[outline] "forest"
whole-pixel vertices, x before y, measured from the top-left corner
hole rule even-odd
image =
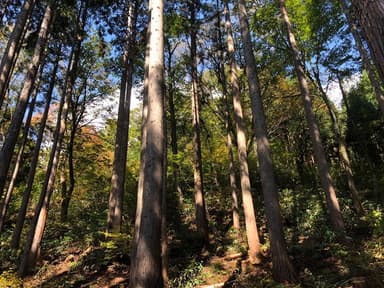
[[[384,288],[384,0],[147,0],[0,0],[0,287],[28,287],[233,288],[261,287]]]

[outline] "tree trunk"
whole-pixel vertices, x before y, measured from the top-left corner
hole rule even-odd
[[[55,133],[54,141],[47,169],[47,172],[44,183],[31,225],[20,266],[18,272],[20,276],[24,276],[35,267],[39,255],[41,242],[45,228],[50,199],[54,188],[54,184],[64,136],[66,128],[66,122],[70,100],[74,87],[75,82],[77,75],[77,67],[81,50],[82,37],[77,35],[76,41],[72,50],[68,67],[64,92],[60,105],[58,116],[58,121]],[[87,13],[87,7],[83,7],[81,23],[82,27],[78,27],[78,32],[82,30],[84,26]]]
[[[312,107],[312,102],[304,70],[300,63],[300,57],[293,31],[287,12],[284,0],[280,0],[280,4],[281,16],[287,28],[287,35],[293,55],[294,64],[296,71],[304,104],[304,108],[306,116],[317,165],[321,183],[326,195],[327,204],[330,215],[330,219],[334,230],[338,233],[343,234],[345,233],[344,223],[336,195],[336,191],[333,184],[321,139],[319,128],[316,122],[315,116]]]
[[[163,180],[161,206],[161,250],[161,272],[163,283],[163,288],[167,288],[169,287],[168,260],[168,238],[167,219],[166,215],[167,209],[167,163],[168,165],[167,156],[167,137],[166,116],[166,112],[165,99],[163,99],[163,122],[164,126],[163,131],[164,131],[163,144],[163,175],[162,174]]]
[[[147,76],[147,85],[146,94],[147,99],[144,104],[147,111],[143,111],[145,123],[143,121],[142,154],[137,204],[135,232],[132,245],[130,279],[130,287],[141,288],[141,287],[150,288],[162,287],[161,258],[161,229],[162,201],[164,166],[163,160],[164,154],[164,93],[163,89],[164,83],[163,49],[164,51],[163,28],[163,0],[151,0],[149,6],[150,19],[149,30],[149,41],[147,47],[146,64]]]
[[[177,157],[178,151],[177,136],[176,117],[174,99],[174,70],[172,67],[172,57],[174,52],[177,47],[177,43],[172,49],[169,43],[167,43],[168,61],[168,65],[167,69],[168,75],[167,79],[169,80],[167,84],[167,91],[169,115],[170,122],[171,142],[172,159],[173,183],[173,191],[177,194],[179,202],[180,207],[183,207],[184,200],[179,180],[180,171],[179,170],[179,166],[175,158]]]
[[[377,68],[381,83],[384,83],[384,16],[384,1],[380,0],[352,0],[352,6],[354,9],[354,13],[362,29],[363,35],[367,42],[371,52],[372,58]],[[380,100],[384,102],[384,97]]]
[[[21,91],[18,103],[15,109],[2,150],[0,152],[0,198],[2,195],[10,164],[20,129],[24,116],[29,98],[32,91],[40,63],[41,63],[44,49],[47,39],[53,16],[53,11],[50,6],[47,6],[40,28],[38,39],[36,44],[32,61],[29,66],[22,90]]]
[[[34,269],[37,260],[40,254],[40,246],[44,231],[49,207],[50,197],[53,191],[57,168],[58,166],[61,147],[64,135],[66,115],[68,108],[68,102],[65,100],[67,95],[64,91],[60,105],[54,139],[47,168],[47,172],[44,183],[37,206],[36,206],[29,233],[28,234],[27,241],[25,246],[18,273],[22,277]]]
[[[136,22],[138,7],[137,3],[129,2],[129,11],[127,27],[127,31],[125,49],[123,57],[123,62],[124,66],[121,78],[119,109],[116,132],[116,137],[111,184],[111,188],[109,198],[109,207],[107,223],[107,228],[108,232],[120,233],[121,227],[122,211],[123,201],[123,197],[125,185],[125,179],[127,155],[129,126],[130,108],[131,95],[133,71],[133,56],[134,43],[136,36]]]
[[[338,83],[338,85],[340,89],[342,97],[343,103],[345,106],[346,110],[346,114],[348,115],[350,110],[348,100],[347,93],[345,91],[343,86],[341,77],[339,72],[337,72],[336,75]]]
[[[266,134],[265,119],[260,92],[260,88],[259,81],[256,69],[256,64],[253,52],[250,33],[247,18],[247,14],[244,0],[238,0],[240,24],[244,53],[246,61],[246,71],[248,78],[249,91],[251,99],[251,104],[254,121],[254,125],[257,147],[257,154],[259,162],[260,171],[265,209],[271,246],[272,260],[273,267],[272,269],[274,280],[281,282],[296,282],[296,276],[288,255],[284,235],[277,190],[276,185],[269,144]]]
[[[39,70],[39,75],[37,76],[38,82],[35,86],[33,94],[29,108],[27,118],[24,127],[23,136],[20,142],[19,148],[12,174],[5,197],[4,197],[2,205],[0,205],[0,233],[1,233],[5,219],[6,213],[10,202],[14,187],[18,174],[20,167],[22,166],[24,149],[28,139],[28,135],[30,127],[32,117],[36,101],[37,94],[40,84],[41,78],[40,80],[43,65],[42,64]]]
[[[239,232],[241,228],[240,224],[239,207],[238,192],[238,188],[236,182],[236,178],[234,160],[233,151],[232,146],[233,148],[231,132],[229,128],[227,128],[227,141],[226,141],[228,153],[229,163],[229,170],[230,182],[231,192],[232,206],[232,210],[233,228],[237,231]],[[226,127],[229,127],[229,115],[226,120]],[[226,104],[227,114],[229,111],[229,104],[228,103]],[[227,98],[226,101],[228,101]]]
[[[229,177],[231,190],[232,208],[233,228],[238,232],[240,232],[240,221],[238,199],[238,188],[236,182],[236,178],[234,161],[233,152],[233,147],[231,131],[232,131],[229,99],[229,95],[227,87],[225,71],[224,66],[224,57],[223,53],[224,47],[221,47],[219,52],[220,62],[219,73],[218,77],[222,87],[224,98],[225,105],[224,110],[225,124],[227,136],[226,143],[228,153],[229,167]],[[218,8],[218,26],[217,28],[219,32],[218,39],[221,43],[222,39],[221,26],[221,21],[220,12]],[[225,6],[226,25],[227,29],[230,29],[229,11],[228,6],[226,1]],[[219,8],[219,1],[217,1],[217,5]],[[240,236],[240,233],[237,233],[237,236]],[[228,37],[232,37],[230,34]]]
[[[345,140],[341,132],[340,128],[338,124],[338,120],[334,109],[330,102],[328,97],[321,84],[320,76],[318,72],[314,72],[315,75],[316,85],[320,91],[320,94],[323,100],[326,105],[328,111],[332,122],[334,132],[336,136],[339,146],[339,152],[340,158],[342,162],[342,166],[344,169],[347,177],[347,181],[349,189],[350,190],[354,206],[357,213],[361,215],[364,214],[364,210],[360,201],[359,197],[359,193],[356,187],[350,162]]]
[[[87,82],[88,81],[87,77],[82,79],[82,83],[78,89],[78,93],[74,93],[74,98],[71,94],[70,103],[70,110],[72,115],[71,120],[71,125],[69,141],[67,145],[67,152],[66,156],[63,161],[64,163],[68,159],[69,186],[63,185],[62,193],[61,206],[61,222],[65,222],[68,221],[68,213],[69,205],[75,186],[75,178],[74,155],[74,151],[75,139],[77,131],[85,111]],[[82,92],[84,94],[84,98],[80,100]],[[63,174],[65,177],[66,173]]]
[[[230,61],[231,84],[233,100],[234,117],[236,128],[236,132],[240,172],[240,179],[243,203],[247,238],[249,249],[249,256],[252,262],[258,262],[260,248],[260,244],[254,207],[251,190],[251,186],[249,174],[247,150],[246,129],[242,109],[238,76],[234,55],[235,51],[234,41],[232,35],[230,15],[227,0],[225,4],[226,18],[227,40],[227,45]],[[244,15],[240,15],[241,19],[243,19]],[[241,7],[241,3],[239,3],[239,7]]]
[[[71,129],[70,137],[67,150],[67,154],[63,157],[61,165],[62,165],[61,170],[60,178],[61,188],[61,201],[60,222],[65,223],[68,219],[68,212],[70,200],[74,189],[75,181],[74,174],[73,151],[73,147],[74,143],[75,135],[74,129]],[[69,180],[69,185],[67,185],[67,176],[66,165],[65,165],[68,160]]]
[[[67,212],[62,210],[67,209],[68,209],[67,203],[65,203],[63,202],[67,199],[66,197],[68,188],[67,181],[67,171],[66,165],[68,157],[68,154],[66,154],[62,157],[61,161],[60,166],[60,183],[62,200],[61,207],[61,212],[60,216],[61,220],[62,223],[66,221],[66,219],[64,215]],[[68,203],[69,205],[69,201],[68,199]]]
[[[24,222],[31,193],[35,175],[37,165],[45,128],[48,116],[50,104],[56,80],[56,75],[59,65],[59,61],[60,57],[58,56],[53,70],[51,79],[48,90],[46,96],[46,102],[42,118],[41,117],[40,127],[33,152],[33,155],[31,161],[31,166],[28,173],[27,183],[25,188],[23,192],[23,196],[20,208],[18,214],[15,227],[12,238],[11,243],[11,248],[16,249],[19,247],[20,238]]]
[[[11,34],[5,51],[1,61],[0,68],[0,109],[5,97],[8,82],[11,75],[11,69],[16,59],[15,55],[16,55],[18,49],[21,45],[23,38],[23,31],[24,31],[29,18],[31,14],[36,1],[34,0],[25,0],[17,19],[13,30]]]
[[[368,76],[375,93],[380,109],[382,114],[384,114],[384,95],[382,89],[378,80],[377,79],[375,71],[371,64],[368,54],[364,47],[358,30],[353,20],[349,9],[347,4],[345,0],[340,0],[341,5],[344,12],[346,16],[348,23],[350,29],[356,44],[362,60],[364,68],[367,70]]]
[[[191,28],[190,26],[191,48],[191,66],[192,88],[192,116],[193,138],[193,145],[194,159],[193,163],[194,179],[195,216],[197,231],[199,237],[203,243],[203,246],[206,247],[209,240],[208,229],[208,225],[204,195],[202,164],[201,150],[200,127],[200,114],[198,78],[197,63],[197,32],[195,12],[196,13],[195,1],[189,1]]]
[[[13,61],[8,74],[10,75],[6,80],[5,84],[3,86],[4,93],[4,97],[0,99],[0,110],[5,101],[6,105],[3,110],[4,115],[5,114],[8,106],[9,106],[10,99],[6,99],[9,93],[9,85],[12,78],[13,73],[17,64],[17,60],[19,56],[22,46],[23,41],[28,30],[29,21],[28,21],[25,26],[21,36],[20,45],[17,45],[16,50],[14,54],[14,58],[15,60]],[[20,95],[18,95],[17,102],[18,100]]]

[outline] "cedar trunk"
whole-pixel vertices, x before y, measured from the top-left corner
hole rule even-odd
[[[55,86],[56,76],[59,64],[59,58],[58,56],[53,70],[52,75],[49,86],[46,96],[46,102],[42,118],[41,117],[40,127],[35,145],[31,162],[31,166],[28,173],[27,183],[25,188],[23,194],[21,205],[17,217],[15,229],[12,236],[11,244],[11,248],[15,249],[18,248],[20,240],[22,230],[27,210],[29,200],[32,189],[41,146],[43,138],[45,128],[47,120],[54,87]]]
[[[53,191],[55,178],[59,160],[60,151],[65,129],[65,119],[68,108],[68,104],[65,100],[65,93],[61,99],[58,116],[56,129],[48,166],[43,188],[40,195],[39,201],[35,209],[34,216],[32,220],[30,230],[28,234],[27,241],[25,245],[23,254],[18,272],[19,276],[23,277],[34,269],[38,258],[40,254],[40,246],[44,231],[49,207],[50,198]]]
[[[336,191],[331,177],[320,134],[319,128],[316,122],[315,115],[312,109],[312,102],[307,81],[305,75],[304,68],[301,66],[300,61],[299,53],[291,24],[287,12],[284,0],[280,0],[280,9],[282,18],[287,28],[287,36],[293,55],[293,59],[296,72],[298,79],[302,97],[304,104],[304,108],[308,125],[319,175],[321,183],[326,195],[327,205],[330,214],[330,218],[334,231],[344,235],[345,230],[343,218],[340,209],[338,200],[336,195]]]
[[[62,165],[63,165],[61,173],[62,173],[61,177],[64,181],[66,185],[62,185],[62,190],[61,208],[60,219],[62,223],[66,222],[68,219],[68,213],[69,205],[75,185],[74,166],[73,149],[77,127],[76,123],[72,123],[69,142],[67,146],[67,155],[64,157]],[[65,163],[68,158],[69,182],[69,187],[67,188],[65,175],[66,175]],[[72,120],[76,119],[73,114],[72,115]]]
[[[349,9],[347,4],[345,0],[340,0],[341,5],[343,10],[347,17],[348,24],[356,44],[362,60],[364,68],[367,70],[368,76],[375,93],[377,101],[378,101],[380,109],[382,114],[384,114],[384,95],[379,82],[376,75],[375,70],[371,63],[367,52],[363,44],[358,30],[356,25],[353,20]]]
[[[121,228],[122,211],[123,201],[123,197],[125,185],[125,181],[127,154],[128,144],[129,124],[131,96],[133,69],[133,52],[136,26],[137,8],[138,4],[130,1],[129,6],[126,41],[123,59],[124,68],[121,76],[119,109],[116,132],[116,137],[113,166],[111,182],[111,188],[109,198],[109,206],[107,224],[107,228],[108,232],[120,233]]]
[[[5,184],[6,179],[12,158],[12,157],[24,116],[30,95],[33,89],[38,69],[43,57],[43,53],[48,37],[49,29],[51,25],[51,21],[53,18],[53,11],[51,6],[47,6],[41,25],[32,60],[29,66],[20,95],[19,100],[14,112],[2,150],[0,152],[0,198],[1,198]]]
[[[355,210],[360,215],[364,214],[364,210],[362,206],[361,202],[359,198],[359,193],[356,187],[353,175],[352,167],[350,162],[345,140],[341,132],[335,110],[334,106],[332,106],[328,97],[322,86],[319,73],[315,72],[316,85],[320,91],[320,94],[326,106],[332,122],[334,132],[339,145],[339,152],[340,158],[342,162],[342,166],[345,172],[347,179],[348,186],[351,193],[352,198]]]
[[[36,1],[34,0],[25,0],[17,19],[13,30],[11,34],[5,51],[1,61],[0,68],[0,109],[5,97],[8,82],[11,75],[12,67],[16,61],[16,56],[18,49],[21,45],[23,38],[23,32],[30,17],[34,6]]]
[[[167,219],[166,215],[167,209],[167,167],[168,163],[167,158],[168,154],[167,153],[167,138],[166,115],[166,109],[164,95],[163,100],[163,125],[164,125],[163,129],[164,133],[163,142],[163,169],[162,173],[163,181],[162,186],[161,213],[161,272],[163,284],[163,288],[169,288],[169,275],[168,270],[169,266],[168,251],[168,238]]]
[[[163,31],[163,0],[151,0],[149,6],[150,21],[149,28],[146,61],[146,80],[145,99],[143,109],[142,152],[139,184],[137,205],[135,231],[132,246],[130,276],[130,287],[139,288],[143,287],[148,288],[162,287],[161,258],[161,230],[162,200],[164,169],[164,91],[164,79],[163,52],[164,48]]]
[[[368,44],[369,48],[371,52],[372,58],[377,68],[381,83],[384,83],[384,16],[384,1],[380,0],[351,0],[353,9],[359,24],[361,26],[364,37]],[[383,98],[380,100],[384,100]]]
[[[236,182],[235,166],[234,164],[233,147],[231,131],[232,131],[230,107],[229,101],[230,96],[228,92],[225,73],[224,64],[224,57],[223,53],[224,47],[221,47],[220,54],[219,80],[220,80],[223,91],[225,105],[224,109],[225,125],[227,135],[226,140],[226,144],[228,153],[229,167],[229,174],[231,191],[232,207],[233,228],[239,233],[241,227],[240,226],[239,206],[238,201],[238,188]],[[226,0],[224,5],[225,5],[224,11],[226,18],[226,25],[228,36],[228,45],[230,45],[230,36],[232,40],[231,31],[228,4]],[[221,44],[222,39],[220,13],[218,10],[218,29],[219,33],[218,37]],[[233,55],[229,52],[231,60]],[[237,232],[237,236],[241,236]],[[217,6],[219,6],[217,0]]]
[[[61,100],[56,127],[54,140],[47,169],[47,172],[44,183],[31,225],[18,273],[19,273],[19,276],[24,276],[33,269],[39,256],[41,243],[45,228],[49,208],[50,198],[52,194],[61,152],[62,144],[66,128],[66,123],[70,100],[77,75],[77,67],[81,50],[82,37],[77,37],[76,41],[72,49],[68,68],[66,78],[64,93]],[[87,7],[83,7],[81,23],[84,28],[87,11]],[[78,27],[78,31],[83,30]]]
[[[36,78],[38,78],[38,83],[34,90],[32,99],[30,104],[28,113],[26,121],[24,126],[23,135],[20,143],[18,152],[13,170],[11,178],[9,182],[7,191],[2,203],[0,206],[0,233],[1,233],[5,219],[6,214],[11,198],[18,173],[21,166],[22,166],[24,149],[27,141],[32,117],[36,101],[36,96],[38,91],[40,80],[40,75]],[[40,72],[41,70],[43,68],[40,68]]]
[[[253,203],[249,173],[247,151],[246,129],[241,104],[239,83],[237,69],[234,57],[235,48],[234,47],[234,41],[232,35],[229,11],[227,3],[226,4],[226,17],[227,39],[227,43],[230,60],[231,85],[233,100],[234,118],[236,126],[236,132],[238,151],[240,170],[240,176],[243,205],[247,238],[249,249],[249,256],[252,262],[257,262],[258,260],[260,249],[260,244],[254,207]],[[243,19],[244,15],[240,15],[241,19]],[[241,7],[240,2],[238,7]]]
[[[254,121],[254,128],[257,146],[257,154],[259,163],[265,209],[270,240],[272,259],[272,272],[275,280],[281,282],[296,282],[296,276],[292,265],[288,256],[284,235],[278,196],[273,168],[269,143],[266,133],[265,123],[265,119],[260,91],[259,81],[256,69],[256,64],[253,52],[245,3],[245,0],[238,0],[240,24],[244,53],[246,61],[246,71],[248,78],[249,91],[251,99],[251,104]]]
[[[202,162],[201,150],[200,127],[200,112],[198,79],[197,62],[197,41],[196,12],[195,1],[190,1],[189,3],[191,27],[190,29],[191,45],[190,51],[191,55],[192,96],[192,116],[193,138],[193,145],[194,159],[193,163],[194,181],[195,216],[198,235],[203,242],[205,247],[208,243],[209,238],[208,231],[208,225],[205,202],[203,181]]]
[[[183,207],[184,200],[179,180],[180,173],[179,170],[179,166],[177,163],[176,159],[178,152],[177,136],[176,119],[176,114],[174,101],[175,93],[175,88],[174,81],[175,75],[174,70],[172,66],[172,61],[173,53],[177,47],[177,43],[172,49],[171,44],[167,42],[167,48],[168,60],[167,71],[168,75],[167,80],[168,80],[166,93],[167,91],[168,105],[169,114],[171,141],[172,161],[173,183],[173,191],[177,194],[179,202],[180,207]]]

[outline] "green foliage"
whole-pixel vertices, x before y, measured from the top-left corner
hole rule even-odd
[[[374,236],[384,236],[384,214],[383,209],[381,206],[377,205],[375,206],[371,204],[369,208],[368,206],[368,211],[366,217],[365,217],[368,224],[371,229]]]
[[[295,231],[299,235],[310,236],[326,240],[328,242],[334,240],[335,236],[328,224],[326,211],[325,208],[325,199],[322,199],[322,191],[316,190],[311,190],[298,186],[295,190],[285,189],[280,192],[280,201],[283,220],[284,218],[291,225],[286,225],[291,231]],[[295,227],[291,227],[292,224]]]
[[[197,277],[202,270],[203,268],[202,262],[193,259],[187,266],[187,267],[181,269],[175,268],[176,271],[169,271],[176,276],[171,275],[170,286],[170,287],[175,288],[191,288],[196,286],[197,285],[201,284],[201,280]]]

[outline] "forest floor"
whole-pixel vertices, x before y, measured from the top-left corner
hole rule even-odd
[[[384,288],[384,225],[368,225],[366,221],[355,221],[348,225],[348,240],[345,245],[337,242],[325,221],[306,230],[299,230],[296,223],[286,223],[286,237],[290,256],[298,277],[298,284],[286,285],[274,282],[272,276],[268,236],[265,223],[260,222],[261,255],[259,264],[253,265],[246,258],[246,248],[245,235],[237,235],[231,227],[231,220],[224,211],[210,211],[211,235],[209,252],[201,249],[202,245],[195,236],[192,218],[181,216],[182,220],[169,223],[169,288],[216,288],[221,287],[230,288],[247,288],[251,287],[264,288],[290,287],[299,288]],[[52,217],[56,221],[51,221],[46,229],[39,262],[34,274],[23,279],[16,277],[17,265],[21,250],[15,252],[6,246],[6,241],[0,240],[0,287],[44,287],[48,288],[73,287],[87,288],[110,287],[127,287],[129,282],[130,243],[132,232],[127,225],[125,234],[107,234],[101,231],[105,217],[99,217],[101,221],[70,221],[64,224]],[[6,240],[12,235],[10,230],[2,235]]]
[[[322,243],[318,240],[299,236],[295,245],[291,246],[290,253],[299,278],[300,284],[288,286],[291,287],[352,287],[361,288],[368,287],[377,288],[384,287],[384,237],[366,237],[356,234],[352,244],[344,245],[336,243]],[[127,239],[120,236],[114,238],[98,240],[87,247],[82,243],[72,243],[65,247],[51,247],[42,257],[38,271],[35,275],[24,279],[23,287],[127,287],[129,280],[129,260]],[[201,255],[197,253],[187,255],[194,250],[192,238],[188,244],[175,239],[170,242],[170,287],[198,287],[202,288],[233,287],[286,287],[285,285],[273,282],[271,275],[271,263],[268,249],[263,245],[261,264],[251,265],[244,256],[244,251],[240,252],[225,237],[218,240],[220,244],[216,246],[213,256]]]

